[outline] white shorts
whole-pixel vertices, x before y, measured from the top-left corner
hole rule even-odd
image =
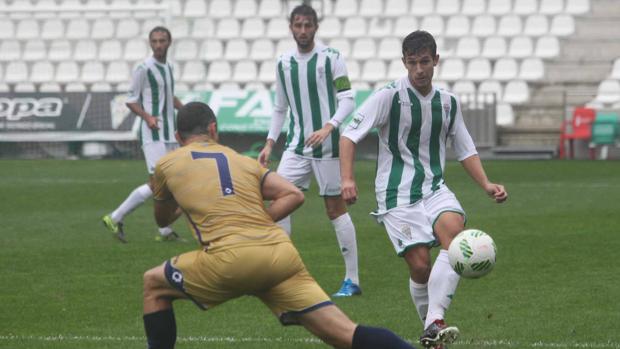
[[[151,175],[154,173],[155,167],[160,158],[169,152],[174,150],[179,147],[178,143],[163,142],[159,141],[157,142],[153,142],[147,143],[142,145],[142,149],[144,154],[145,159],[148,173]]]
[[[310,184],[311,176],[313,173],[319,188],[319,194],[322,196],[338,196],[341,194],[340,171],[340,164],[338,158],[322,159],[313,159],[300,156],[290,151],[284,151],[277,170],[277,173],[298,187],[304,190],[308,189]]]
[[[382,214],[370,213],[376,217],[378,223],[383,223],[390,239],[398,255],[402,257],[408,249],[417,245],[438,246],[439,242],[434,232],[434,224],[442,212],[456,212],[460,214],[465,218],[465,213],[455,195],[444,185],[431,195],[411,205],[398,207],[392,209]]]

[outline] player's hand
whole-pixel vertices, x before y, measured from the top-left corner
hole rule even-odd
[[[272,146],[268,143],[267,142],[259,154],[257,158],[259,162],[263,167],[267,168],[269,164],[269,160],[272,149]]]
[[[144,120],[146,121],[149,128],[153,130],[157,130],[159,129],[158,122],[158,118],[150,115]]]
[[[507,200],[508,196],[508,194],[505,189],[503,185],[493,183],[489,183],[485,186],[485,190],[490,197],[494,199],[497,203],[502,203]]]
[[[356,202],[358,197],[358,193],[355,181],[353,180],[345,180],[341,181],[341,195],[343,199],[346,203],[350,205],[355,203]]]
[[[320,129],[312,133],[305,142],[305,146],[316,147],[320,145],[321,145],[334,128],[333,124],[328,123]]]

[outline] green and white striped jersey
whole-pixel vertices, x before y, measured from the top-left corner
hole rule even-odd
[[[174,111],[174,82],[172,66],[169,62],[162,64],[158,62],[154,57],[149,57],[134,70],[127,103],[139,103],[144,110],[153,116],[160,118],[159,125],[159,130],[153,130],[148,127],[147,123],[142,120],[139,135],[142,144],[158,141],[169,142],[176,142],[174,135],[176,125]]]
[[[452,140],[452,146],[459,161],[463,160],[478,153],[464,123],[459,103],[455,95],[445,90],[433,88],[427,96],[422,96],[411,84],[408,77],[404,77],[377,91],[359,108],[354,117],[342,134],[356,143],[365,137],[371,129],[377,128],[379,137],[377,172],[375,182],[378,213],[382,213],[395,207],[410,205],[440,188],[444,184],[445,152],[448,139]]]
[[[279,56],[277,63],[276,96],[273,109],[285,111],[290,108],[288,133],[285,148],[299,155],[316,159],[325,158],[337,158],[339,154],[338,144],[340,133],[337,127],[331,134],[320,146],[314,148],[304,146],[305,141],[311,133],[322,128],[333,116],[337,108],[337,97],[353,97],[344,58],[340,52],[329,47],[316,43],[314,49],[308,53],[299,53],[296,48]]]

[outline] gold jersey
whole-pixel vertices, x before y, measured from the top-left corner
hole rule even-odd
[[[214,142],[196,143],[189,144],[169,153],[160,159],[154,172],[154,200],[175,200],[182,209],[197,240],[211,251],[226,249],[230,247],[261,245],[271,244],[289,240],[284,230],[274,223],[265,208],[261,191],[262,180],[270,171],[264,168],[255,160],[240,154],[230,148]]]

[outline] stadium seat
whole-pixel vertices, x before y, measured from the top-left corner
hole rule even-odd
[[[486,58],[495,59],[500,58],[506,55],[508,51],[506,41],[503,37],[492,36],[494,37],[489,37],[485,39],[483,46],[481,55]]]
[[[103,64],[100,62],[94,61],[84,62],[84,64],[82,67],[80,80],[85,83],[90,84],[103,81],[105,72]]]
[[[294,40],[292,38],[288,37],[289,38],[284,38],[277,41],[275,52],[277,57],[278,56],[284,53],[294,49],[296,48],[296,44]]]
[[[522,22],[520,17],[516,15],[510,14],[501,17],[498,26],[497,31],[497,35],[502,36],[510,37],[520,35],[522,32]]]
[[[15,26],[13,20],[4,19],[0,21],[0,40],[15,39]]]
[[[339,19],[335,17],[327,17],[322,20],[320,25],[320,29],[316,34],[322,38],[329,39],[333,38],[341,37],[341,24]],[[286,37],[290,35],[288,32],[288,26],[287,31]]]
[[[509,126],[514,124],[514,120],[515,118],[513,109],[511,104],[505,103],[498,103],[496,106],[496,124],[500,126]]]
[[[365,17],[376,17],[383,13],[384,11],[383,7],[384,1],[370,0],[361,0],[359,11],[359,15]]]
[[[211,18],[230,18],[232,15],[232,1],[226,0],[211,0],[210,3],[208,15]]]
[[[220,83],[230,81],[232,74],[232,70],[229,62],[221,60],[217,61],[213,61],[209,63],[207,78],[206,77],[207,81],[214,83]]]
[[[358,91],[368,90],[372,89],[371,84],[367,83],[369,82],[364,82],[356,81],[351,83],[351,88],[354,92],[355,93]]]
[[[595,100],[601,103],[606,104],[610,104],[615,103],[620,101],[620,81],[613,79],[606,79],[601,82],[598,87],[597,94]]]
[[[243,21],[241,32],[241,37],[247,40],[263,38],[265,35],[265,27],[264,20],[260,18],[248,18]]]
[[[526,82],[521,80],[511,80],[504,86],[503,102],[511,104],[521,104],[526,103],[529,99],[529,88]]]
[[[201,39],[206,38],[204,39],[212,38],[215,34],[215,28],[216,26],[214,22],[211,18],[197,18],[199,19],[194,19],[191,34],[191,38],[196,39]]]
[[[463,78],[465,74],[465,66],[463,60],[456,58],[449,58],[445,59],[439,63],[440,72],[439,77],[440,80],[444,80],[449,82],[458,80]]]
[[[480,83],[478,87],[478,93],[479,103],[485,103],[483,102],[493,103],[497,103],[502,100],[503,94],[503,88],[500,82],[496,80],[485,80]]]
[[[510,43],[508,52],[508,56],[515,58],[523,58],[532,56],[534,52],[533,43],[531,38],[526,36],[516,36],[518,37],[513,37]]]
[[[59,19],[53,18],[55,19],[46,19],[43,23],[41,35],[41,38],[47,40],[60,39],[64,37],[64,29],[65,29],[63,21]]]
[[[196,92],[213,91],[216,89],[214,85],[211,83],[207,81],[204,81],[193,85],[192,90],[192,91]]]
[[[280,39],[289,37],[291,35],[289,29],[289,24],[287,20],[283,18],[273,18],[268,21],[266,32],[266,37],[273,39]]]
[[[269,39],[261,38],[263,39],[258,39],[253,41],[250,48],[250,52],[249,57],[253,60],[258,61],[271,60],[275,59],[275,47],[273,41]]]
[[[598,159],[607,159],[608,153],[608,145],[618,144],[618,139],[620,124],[620,115],[614,111],[602,111],[598,110],[596,114],[596,118],[592,124],[592,136],[590,146],[596,153],[596,148],[599,146],[603,146],[601,150],[601,155]]]
[[[28,67],[26,63],[22,61],[10,61],[5,67],[5,71],[4,82],[9,84],[13,84],[25,81],[29,81],[29,72]]]
[[[442,17],[437,15],[429,15],[422,18],[421,28],[429,32],[435,36],[444,36],[444,21]]]
[[[366,30],[367,28],[366,19],[359,17],[351,17],[344,20],[344,24],[343,29],[342,36],[346,38],[358,38],[366,36]]]
[[[260,18],[255,17],[258,11],[257,0],[236,0],[233,10],[233,17],[240,19],[247,19],[251,18],[260,19]]]
[[[481,52],[479,40],[475,37],[464,36],[459,39],[456,46],[455,55],[456,57],[468,59],[473,58],[479,56]]]
[[[113,38],[115,34],[115,29],[116,27],[113,22],[110,18],[97,18],[93,24],[93,25],[90,37],[93,39],[106,39]]]
[[[183,11],[183,16],[187,18],[196,17],[205,17],[207,14],[207,2],[203,0],[186,0],[185,5]],[[215,1],[212,6],[218,6]]]
[[[369,27],[367,35],[368,37],[379,38],[383,38],[391,36],[393,31],[392,27],[393,21],[385,18],[368,18],[369,23],[368,26]]]
[[[387,0],[385,5],[385,9],[383,15],[391,18],[395,17],[399,17],[405,14],[409,13],[409,0]]]
[[[461,15],[454,15],[449,18],[447,22],[445,32],[445,36],[449,38],[458,38],[469,35],[470,29],[470,22],[467,16]]]
[[[537,39],[534,55],[537,57],[545,59],[553,58],[559,56],[560,52],[560,46],[558,38],[554,36],[543,36]]]
[[[79,68],[77,63],[73,61],[63,61],[58,64],[56,71],[55,81],[61,84],[65,84],[75,82],[77,82],[79,78]]]
[[[364,60],[376,57],[377,54],[376,49],[376,45],[374,39],[370,38],[359,38],[354,42],[352,50],[352,55],[353,59]]]
[[[192,90],[192,89],[189,84],[188,84],[184,82],[176,82],[175,80],[175,93],[181,92],[185,93],[186,92],[191,92]]]
[[[82,18],[74,18],[69,20],[67,27],[66,34],[66,38],[71,40],[80,39],[90,38],[90,24],[86,19]]]
[[[540,13],[544,15],[553,15],[561,13],[564,11],[564,0],[541,0],[539,9],[539,13]]]
[[[15,84],[13,88],[14,92],[21,93],[32,93],[36,92],[36,87],[33,83],[27,82],[20,82]]]
[[[56,62],[68,60],[72,58],[72,48],[70,42],[67,40],[53,40],[49,45],[49,49],[47,57],[51,61]]]
[[[551,24],[550,34],[560,36],[567,36],[573,34],[575,31],[575,27],[574,18],[570,15],[561,14],[553,17]]]
[[[218,21],[215,33],[215,37],[219,39],[227,40],[229,39],[238,38],[240,34],[240,25],[237,19],[233,18],[225,18]]]
[[[391,80],[395,80],[400,78],[407,74],[406,70],[401,60],[394,59],[389,61],[389,63],[386,77]]]
[[[55,75],[55,67],[51,62],[47,61],[38,61],[33,64],[30,75],[30,82],[36,83],[40,84],[45,82],[52,81]]]
[[[351,58],[352,54],[351,40],[344,38],[335,38],[330,40],[328,46],[337,50],[347,59]]]
[[[461,12],[463,15],[472,16],[476,16],[485,13],[486,9],[486,0],[464,0],[462,6]]]
[[[194,60],[198,58],[198,45],[195,39],[189,39],[181,39],[177,41],[173,41],[174,48],[174,52],[173,59],[176,61],[182,62],[187,61]]]
[[[429,15],[435,13],[435,1],[433,0],[413,0],[412,4],[410,8],[410,13],[415,16],[422,16]]]
[[[263,61],[260,65],[257,80],[263,83],[267,83],[267,84],[275,82],[276,76],[276,65],[275,61]]]
[[[440,15],[443,16],[450,16],[455,15],[460,12],[460,4],[461,0],[438,0],[436,3],[436,7],[435,12]]]
[[[354,60],[349,60],[347,63],[347,76],[349,77],[350,81],[359,81],[361,78],[361,71],[360,64],[358,61]]]
[[[120,39],[129,39],[137,37],[140,35],[140,26],[138,22],[135,18],[123,18],[125,19],[120,19],[117,26],[116,37]]]
[[[517,78],[518,74],[518,66],[516,60],[509,58],[500,58],[495,62],[492,77],[492,79],[502,81],[506,81]]]
[[[333,15],[340,18],[353,18],[357,15],[358,11],[358,5],[356,0],[338,0],[335,4],[333,11]]]
[[[26,61],[37,61],[46,59],[47,55],[46,45],[43,40],[38,40],[32,39],[34,40],[29,40],[25,42],[24,51],[23,49],[22,59]]]
[[[264,0],[255,0],[260,2],[258,9],[258,16],[262,18],[272,18],[281,17],[283,14],[282,1]]]
[[[539,58],[535,58],[529,57],[531,58],[525,58],[521,63],[519,71],[519,79],[521,79],[529,82],[541,80],[544,76],[545,71],[544,70],[544,66],[543,61]]]
[[[227,41],[224,53],[224,59],[231,61],[235,61],[243,59],[247,59],[249,50],[246,40],[237,38],[238,39],[232,39]]]
[[[472,35],[480,37],[486,37],[490,36],[495,35],[496,31],[496,21],[494,16],[488,15],[479,15],[474,18],[472,27],[471,32]]]
[[[512,0],[492,0],[488,2],[488,5],[487,12],[492,15],[496,16],[500,16],[508,14],[512,11]]]
[[[485,80],[490,78],[492,69],[491,64],[488,59],[484,58],[474,58],[469,61],[467,65],[466,76],[465,74],[465,79],[470,80],[476,82]]]
[[[75,44],[73,59],[80,62],[87,61],[91,61],[97,59],[97,46],[95,40],[80,40]]]
[[[148,35],[153,28],[157,26],[163,25],[164,26],[166,25],[163,20],[164,19],[158,18],[147,18],[142,22],[141,29],[141,36],[143,36],[146,40],[148,37]],[[177,39],[180,37],[178,37],[175,32],[173,39]]]
[[[62,92],[62,88],[59,83],[53,82],[44,82],[39,85],[38,92],[43,93],[57,93]]]
[[[566,5],[565,9],[566,13],[570,14],[574,14],[577,15],[586,13],[590,11],[590,0],[566,0]]]
[[[378,54],[378,58],[389,60],[398,60],[402,55],[401,51],[402,49],[402,45],[400,39],[393,37],[384,37],[379,43]]]
[[[113,88],[111,84],[107,83],[108,82],[97,81],[92,84],[89,89],[90,92],[109,92],[113,91]]]
[[[74,82],[66,84],[64,88],[65,92],[87,92],[88,90],[85,84],[80,82]]]
[[[21,60],[22,54],[20,40],[13,40],[9,39],[7,40],[2,40],[0,43],[0,62],[15,61]]]
[[[195,60],[193,61],[189,61],[184,64],[182,75],[181,73],[179,81],[187,83],[197,83],[205,80],[206,74],[205,65],[203,61],[199,60]]]
[[[235,64],[232,75],[232,82],[245,83],[257,80],[257,67],[255,61],[240,61]]]
[[[578,107],[574,109],[571,120],[562,121],[560,129],[559,154],[559,159],[564,159],[566,156],[566,142],[569,142],[569,152],[568,157],[573,159],[574,153],[574,140],[581,140],[589,142],[592,136],[592,124],[596,117],[596,110],[589,108]],[[593,158],[594,154],[592,150],[590,150],[590,157]]]
[[[464,99],[465,100],[473,100],[476,93],[476,89],[475,85],[472,81],[464,80],[459,80],[453,84],[451,89],[460,99],[462,103]]]
[[[117,60],[122,58],[123,54],[123,50],[122,45],[120,40],[114,39],[109,39],[111,40],[106,40],[101,43],[98,50],[99,54],[98,57],[100,61],[107,62]]]
[[[393,35],[399,39],[404,37],[413,31],[419,28],[419,24],[417,19],[413,16],[403,16],[397,18],[394,27],[393,31]]]
[[[361,80],[368,82],[375,82],[385,80],[386,76],[386,69],[385,64],[383,60],[375,59],[370,59],[363,62],[361,73]]]
[[[125,47],[123,53],[123,59],[130,62],[140,61],[146,59],[149,53],[149,48],[148,50],[146,40],[140,38],[139,38],[129,40],[125,43]]]
[[[105,81],[109,83],[116,84],[123,82],[126,82],[130,80],[131,75],[128,64],[124,61],[119,60],[115,61],[109,63],[107,67],[105,77]]]
[[[26,18],[19,21],[17,25],[16,35],[15,38],[22,40],[34,39],[40,37],[40,30],[39,25],[37,20],[30,18]]]
[[[189,24],[190,26],[190,21],[184,18],[173,18],[169,27],[169,28],[173,36],[175,40],[189,37],[190,31]],[[150,27],[149,32],[151,28]]]
[[[450,87],[449,83],[443,80],[433,80],[433,87],[438,88],[436,89],[450,90]]]
[[[526,20],[524,25],[523,34],[527,36],[539,36],[546,35],[549,30],[549,25],[548,21],[547,16],[538,14],[528,16]]]
[[[513,8],[512,12],[518,15],[529,15],[537,12],[538,10],[538,0],[514,0]]]

